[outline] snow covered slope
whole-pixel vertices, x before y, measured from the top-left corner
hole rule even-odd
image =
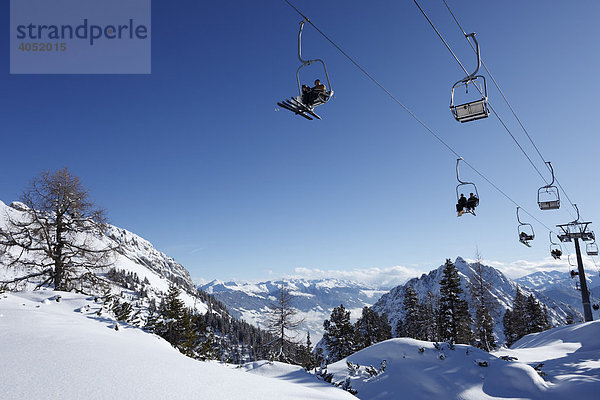
[[[556,328],[544,332],[528,335],[520,339],[509,349],[498,350],[495,354],[504,354],[519,358],[518,362],[525,363],[532,366],[543,364],[539,369],[546,375],[545,379],[553,384],[551,393],[562,394],[560,398],[595,399],[599,398],[600,384],[600,321],[595,321]]]
[[[41,290],[36,292],[6,293],[0,295],[0,374],[1,380],[0,397],[4,400],[31,399],[149,399],[212,399],[216,400],[263,399],[351,399],[355,397],[328,384],[317,382],[309,385],[249,374],[214,362],[209,363],[196,361],[181,354],[163,339],[127,325],[121,325],[118,331],[114,329],[115,321],[95,316],[95,312],[100,307],[90,298],[78,294]],[[60,303],[54,300],[57,295],[62,296]]]
[[[405,286],[412,286],[418,294],[420,300],[425,300],[428,290],[435,295],[439,295],[440,284],[443,274],[443,265],[427,274],[423,274],[420,278],[413,278],[404,285],[398,286],[385,295],[373,306],[374,310],[380,313],[385,311],[394,329],[399,318],[403,318],[405,312],[403,308]],[[482,266],[482,271],[485,281],[490,284],[490,290],[495,301],[495,309],[490,312],[494,320],[496,336],[503,342],[504,340],[502,318],[506,308],[512,308],[512,301],[516,293],[517,284],[508,278],[497,269],[487,266]],[[567,316],[570,312],[577,322],[581,318],[581,314],[573,307],[555,300],[537,291],[521,287],[522,292],[527,296],[531,293],[540,301],[548,307],[552,323],[556,325],[565,324]],[[473,303],[468,289],[468,285],[474,273],[473,266],[460,257],[454,261],[460,275],[464,298],[471,304]],[[474,307],[470,306],[471,310],[474,314]]]
[[[323,333],[323,321],[329,317],[333,308],[342,304],[352,312],[352,316],[356,318],[360,316],[360,312],[363,307],[373,305],[382,294],[386,293],[385,290],[349,281],[334,279],[311,280],[297,279],[284,280],[286,287],[293,297],[293,304],[299,311],[299,316],[305,319],[303,330],[309,330],[313,344],[320,339]],[[211,294],[217,299],[225,304],[232,315],[242,319],[256,326],[265,326],[268,306],[276,300],[277,293],[280,289],[282,281],[266,281],[257,283],[241,282],[224,282],[215,280],[199,288]]]
[[[600,386],[600,321],[556,328],[540,333],[526,336],[516,343],[513,350],[502,349],[490,354],[468,345],[456,345],[453,349],[446,343],[437,344],[405,338],[389,340],[375,344],[329,366],[327,371],[333,375],[332,383],[342,384],[348,380],[351,388],[358,391],[357,397],[363,400],[390,399],[428,400],[435,399],[487,400],[502,399],[555,400],[573,398],[584,400],[597,399]],[[255,374],[283,379],[303,381],[307,379],[305,373],[292,366],[259,362],[244,365],[245,369]],[[500,356],[516,356],[520,360],[508,361]],[[543,362],[539,368],[544,377],[533,369]],[[353,371],[348,367],[347,360],[352,363]],[[380,366],[385,359],[385,370]]]
[[[198,298],[195,286],[187,270],[173,259],[155,249],[150,242],[131,232],[112,225],[108,225],[106,236],[96,238],[100,248],[118,247],[118,251],[114,256],[113,268],[122,272],[136,275],[139,283],[129,282],[129,284],[119,281],[108,275],[108,268],[97,273],[114,281],[113,292],[117,294],[122,294],[124,298],[130,301],[134,301],[138,299],[137,293],[143,289],[149,299],[157,299],[167,292],[170,284],[174,283],[183,291],[181,298],[188,307],[193,307],[204,314],[208,307]],[[17,202],[13,202],[10,207],[0,201],[0,226],[6,227],[9,216],[13,221],[22,219],[24,204]],[[10,252],[0,256],[0,280],[5,280],[13,277],[26,275],[20,269],[8,268]]]
[[[578,310],[582,308],[581,301],[581,292],[576,290],[575,283],[579,281],[579,277],[572,279],[567,271],[562,272],[558,271],[543,271],[530,274],[515,280],[518,284],[538,291],[553,299],[563,302],[572,306]],[[586,271],[586,280],[591,296],[591,303],[600,304],[600,277],[592,271]],[[595,319],[600,318],[600,311],[591,310]]]

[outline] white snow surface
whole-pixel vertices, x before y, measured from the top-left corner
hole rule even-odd
[[[596,321],[551,329],[545,332],[529,335],[516,342],[512,350],[502,349],[491,354],[467,345],[456,345],[454,351],[445,343],[440,344],[441,350],[436,349],[432,343],[405,338],[393,339],[373,345],[329,366],[329,371],[334,374],[333,382],[340,382],[350,376],[352,388],[359,390],[357,396],[362,399],[409,399],[413,400],[446,399],[476,400],[485,399],[512,399],[553,400],[573,398],[590,400],[599,398],[600,386],[600,321]],[[386,370],[375,377],[369,377],[365,370],[366,365],[378,368],[385,358]],[[359,374],[351,375],[345,360],[362,365]],[[501,359],[502,355],[517,356],[518,360],[509,362]],[[540,369],[546,375],[543,379],[533,368],[542,362]],[[487,367],[479,366],[480,361],[487,361]],[[419,352],[419,348],[423,348],[424,352]]]
[[[600,320],[555,328],[545,332],[527,335],[515,343],[511,349],[502,349],[495,352],[496,355],[509,355],[518,358],[518,361],[534,366],[544,363],[540,368],[545,374],[548,381],[554,383],[553,392],[559,394],[556,398],[598,399],[600,390]]]
[[[92,298],[77,294],[43,290],[35,292],[0,293],[0,371],[1,383],[0,396],[3,400],[24,399],[210,399],[224,400],[238,399],[356,399],[351,394],[319,381],[305,373],[303,379],[275,378],[246,373],[241,369],[233,369],[217,362],[200,362],[184,356],[159,337],[123,324],[116,332],[114,320],[97,317],[94,313],[99,307]],[[62,297],[60,302],[54,301],[57,294]]]
[[[100,305],[95,303],[92,297],[71,293],[42,290],[36,292],[0,293],[0,375],[2,382],[0,396],[3,400],[24,399],[224,399],[356,399],[351,394],[317,379],[299,367],[275,362],[258,361],[236,368],[216,362],[200,362],[184,356],[159,337],[122,323],[118,332],[114,328],[116,321],[94,314]],[[377,399],[459,399],[463,400],[500,399],[556,400],[573,397],[581,400],[596,399],[600,385],[600,321],[562,327],[524,337],[510,349],[501,349],[491,355],[467,345],[456,345],[453,350],[443,342],[438,350],[432,343],[405,338],[393,339],[373,345],[329,366],[328,371],[334,374],[333,383],[340,383],[350,377],[351,387],[358,390],[357,397],[364,400]],[[382,360],[386,360],[386,370],[371,378],[365,369],[370,365],[379,370]],[[361,365],[358,373],[351,374],[345,360]],[[547,374],[544,380],[532,367],[542,362],[541,371]],[[501,354],[518,357],[518,361],[507,361],[500,359]],[[484,360],[488,366],[479,366]]]
[[[600,321],[557,328],[524,337],[509,350],[503,348],[491,354],[467,345],[456,345],[452,351],[447,343],[440,343],[437,350],[433,343],[404,338],[392,339],[373,345],[329,366],[327,371],[333,374],[333,383],[340,383],[350,378],[351,388],[358,390],[357,397],[364,400],[395,399],[425,400],[438,399],[482,400],[501,399],[554,400],[573,398],[585,400],[598,399],[600,388]],[[246,364],[246,369],[255,368],[252,372],[271,377],[292,378],[299,372],[270,365],[266,363]],[[387,360],[385,370],[373,377],[365,371],[370,365],[379,370],[383,360]],[[346,360],[361,365],[357,373],[350,373]],[[546,375],[543,379],[532,367],[544,363],[540,368]],[[501,359],[502,355],[517,356],[518,360],[509,362]]]

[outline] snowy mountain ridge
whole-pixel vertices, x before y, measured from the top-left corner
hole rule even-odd
[[[403,305],[405,287],[413,286],[421,302],[427,297],[429,292],[436,296],[439,294],[444,265],[420,277],[411,279],[404,285],[398,286],[383,296],[377,303],[373,305],[373,309],[379,313],[386,312],[393,329],[395,329],[399,319],[404,317],[405,312]],[[482,265],[482,274],[485,282],[489,284],[491,293],[495,307],[490,312],[495,324],[494,332],[502,343],[504,339],[502,318],[506,309],[511,308],[518,284],[493,267]],[[581,313],[574,307],[551,298],[538,291],[521,286],[522,293],[527,296],[532,293],[536,299],[547,306],[551,321],[555,325],[562,325],[566,323],[568,314],[572,315],[576,321],[581,319]],[[458,271],[461,281],[461,286],[465,300],[469,303],[471,313],[474,314],[473,299],[467,287],[475,273],[474,264],[469,264],[459,256],[454,263]]]
[[[104,235],[95,237],[98,247],[111,247],[117,249],[113,257],[112,267],[96,271],[98,275],[112,281],[111,289],[113,293],[119,294],[127,300],[134,301],[138,298],[137,294],[139,290],[144,290],[147,294],[149,299],[158,299],[167,292],[170,284],[174,284],[182,290],[181,298],[187,306],[193,308],[202,313],[208,309],[207,305],[198,297],[198,293],[188,271],[172,258],[154,248],[150,242],[129,231],[109,224]],[[8,227],[9,219],[18,221],[24,219],[24,213],[27,208],[23,203],[13,202],[8,206],[0,200],[0,227],[4,228]],[[0,280],[7,280],[21,275],[25,272],[21,269],[7,266],[15,256],[15,249],[9,249],[4,253],[0,253]],[[139,283],[126,285],[122,282],[115,281],[114,277],[108,276],[111,268],[127,273],[134,274],[139,278]]]

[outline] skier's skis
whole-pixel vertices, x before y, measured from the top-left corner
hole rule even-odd
[[[314,112],[312,108],[307,106],[299,101],[295,98],[291,97],[291,103],[296,107],[304,112],[309,114],[315,118],[320,119],[318,120],[322,119],[315,113]]]
[[[301,116],[309,120],[310,120],[314,119],[304,113],[305,111],[299,109],[292,104],[287,102],[278,102],[277,105],[283,108],[293,112],[296,114]]]

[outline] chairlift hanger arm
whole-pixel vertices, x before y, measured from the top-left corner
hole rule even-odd
[[[300,22],[300,26],[298,36],[298,57],[301,64],[297,70],[297,82],[300,96],[302,93],[301,85],[299,75],[300,69],[311,64],[316,62],[320,63],[323,67],[327,83],[328,91],[332,93],[333,91],[325,63],[322,59],[310,59],[306,60],[302,58],[302,34],[304,25],[306,22],[310,22],[307,17]]]
[[[456,173],[457,179],[460,184],[465,184],[465,182],[461,181],[459,174],[459,164],[462,159],[463,158],[458,158],[456,164]]]
[[[466,80],[470,80],[474,78],[477,74],[480,68],[481,64],[480,48],[477,40],[475,37],[475,32],[466,35],[467,41],[469,38],[473,38],[472,39],[475,44],[477,59],[477,66],[474,72],[469,75],[464,79]]]
[[[550,187],[554,184],[555,180],[554,171],[550,161],[546,161],[545,163],[547,164],[550,169],[552,176],[552,181],[545,187]]]
[[[516,214],[518,222],[520,225],[524,225],[524,224],[520,219],[519,215],[519,211],[520,207],[518,205],[517,208]]]
[[[305,64],[309,64],[311,60],[305,60],[302,58],[301,49],[302,48],[301,41],[302,34],[304,25],[308,20],[309,19],[304,19],[300,22],[300,26],[298,36],[298,57],[300,61],[303,65]]]

